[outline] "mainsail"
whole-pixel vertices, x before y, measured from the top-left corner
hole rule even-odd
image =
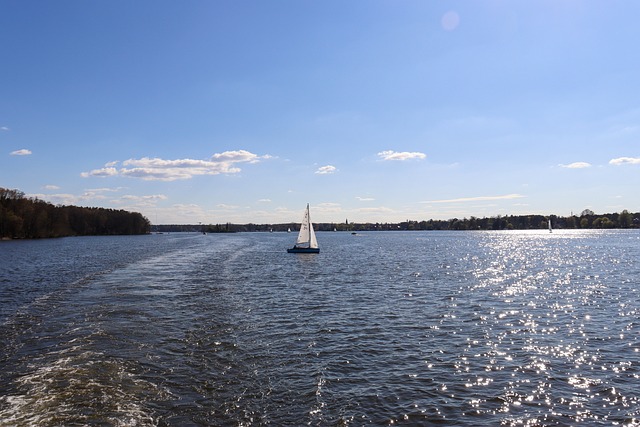
[[[309,208],[309,204],[307,204],[296,243],[293,248],[286,249],[288,253],[318,253],[320,252],[312,224],[310,219]]]
[[[314,248],[318,248],[317,242],[312,223],[311,223],[309,211],[309,205],[307,205],[301,225],[296,244],[296,246]]]

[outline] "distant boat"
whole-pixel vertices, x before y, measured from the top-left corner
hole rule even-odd
[[[553,232],[552,227],[551,221],[549,218],[548,223],[548,228],[550,233],[552,233]]]
[[[287,253],[319,253],[318,245],[312,224],[310,219],[309,208],[309,203],[307,205],[296,242],[293,248],[287,249]]]

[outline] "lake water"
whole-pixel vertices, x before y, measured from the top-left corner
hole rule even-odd
[[[173,234],[127,237],[96,237],[0,242],[0,426],[70,426],[74,425],[131,426],[213,426],[466,425],[639,425],[640,417],[640,231],[557,231],[449,232],[318,233],[320,255],[286,254],[295,239],[295,233]]]

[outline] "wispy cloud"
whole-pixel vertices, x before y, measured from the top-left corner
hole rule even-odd
[[[144,215],[146,210],[146,215],[153,223],[176,224],[196,224],[200,222],[207,223],[207,213],[204,208],[196,204],[173,204],[165,207],[155,206],[151,208],[147,207],[141,207]]]
[[[314,215],[318,213],[325,214],[339,214],[342,212],[342,208],[339,203],[329,202],[325,202],[316,204],[312,208],[314,213],[311,213]]]
[[[89,172],[85,172],[81,173],[81,176],[86,178],[87,177],[103,177],[116,176],[118,175],[118,171],[116,168],[112,167],[106,167],[99,169],[95,169]]]
[[[618,157],[620,158],[610,159],[609,164],[618,166],[620,165],[631,164],[635,165],[640,164],[640,157]]]
[[[143,196],[129,195],[125,195],[120,199],[127,200],[133,200],[138,201],[145,200],[166,200],[167,196],[160,194],[156,195],[147,195]]]
[[[272,158],[268,155],[260,156],[245,150],[238,150],[214,154],[209,160],[184,159],[168,160],[157,158],[130,159],[122,162],[122,167],[117,168],[118,162],[109,162],[102,168],[82,173],[81,177],[101,177],[120,176],[136,178],[151,181],[155,180],[162,181],[170,181],[188,179],[201,175],[235,174],[242,170],[235,165],[239,163],[256,163],[261,160]]]
[[[462,198],[451,199],[437,200],[425,201],[421,203],[460,203],[471,202],[484,201],[505,200],[523,198],[527,196],[516,194],[507,194],[509,195],[489,196],[481,196]]]
[[[124,204],[136,206],[138,208],[144,207],[155,206],[159,200],[160,201],[166,200],[169,198],[165,195],[161,194],[154,195],[145,195],[141,196],[133,195],[124,195],[118,199],[111,200],[113,203],[120,204]]]
[[[384,206],[380,206],[376,207],[370,207],[358,208],[354,211],[359,215],[364,215],[377,217],[381,216],[383,217],[387,215],[392,214],[396,212],[395,210]]]
[[[220,204],[219,204],[215,206],[218,208],[228,210],[238,209],[240,207],[236,205]]]
[[[9,131],[10,129],[6,126],[1,126],[0,129],[0,131]]]
[[[337,171],[336,167],[335,167],[331,165],[327,165],[321,167],[316,170],[315,174],[331,174],[336,172]]]
[[[271,203],[272,201],[273,200],[266,198],[262,198],[264,199],[259,199],[258,202],[261,203]]]
[[[33,152],[27,149],[19,149],[21,150],[17,150],[10,153],[10,155],[15,156],[22,156],[31,155],[32,153]]]
[[[563,168],[576,169],[588,168],[592,166],[590,163],[584,162],[572,162],[574,163],[566,164],[559,164],[559,166]]]
[[[94,199],[99,200],[103,200],[107,199],[106,193],[116,193],[121,191],[124,187],[118,187],[116,188],[104,188],[86,189],[81,197],[83,200]],[[114,200],[114,202],[118,203],[118,199]]]
[[[36,197],[54,204],[71,205],[76,205],[84,203],[96,203],[98,200],[102,206],[106,202],[108,207],[110,205],[135,210],[139,210],[148,207],[156,206],[159,201],[168,200],[167,196],[162,194],[148,195],[124,195],[120,196],[114,195],[106,196],[110,193],[116,193],[122,191],[125,187],[119,187],[115,188],[104,188],[86,189],[80,194],[59,193],[43,194],[29,194],[29,197]],[[48,185],[43,188],[49,190],[58,190],[60,187],[53,185]]]
[[[356,199],[360,201],[373,201],[376,199],[369,197],[362,197],[356,196]]]
[[[102,188],[98,188],[88,189],[85,191],[90,192],[104,192],[108,193],[113,192],[119,192],[127,188],[125,187],[118,187],[112,188],[104,187]]]
[[[403,161],[413,159],[422,159],[426,158],[426,154],[419,152],[397,152],[390,150],[382,151],[377,154],[382,160],[387,161],[392,160],[399,161]]]
[[[28,197],[35,198],[49,202],[58,205],[67,205],[78,204],[82,200],[81,196],[70,194],[63,194],[65,193],[57,194],[37,194],[33,193],[28,195]]]

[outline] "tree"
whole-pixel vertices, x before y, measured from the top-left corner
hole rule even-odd
[[[632,226],[633,222],[633,218],[631,214],[625,209],[620,214],[618,218],[618,222],[620,227],[624,228],[628,228]]]
[[[595,228],[613,228],[615,227],[615,223],[605,216],[601,216],[603,217],[599,217],[594,220],[592,226]]]
[[[119,210],[70,206],[55,206],[41,200],[28,198],[20,191],[0,188],[0,237],[17,238],[38,238],[57,237],[75,235],[86,235],[145,234],[149,232],[150,226],[148,219],[138,213]]]

